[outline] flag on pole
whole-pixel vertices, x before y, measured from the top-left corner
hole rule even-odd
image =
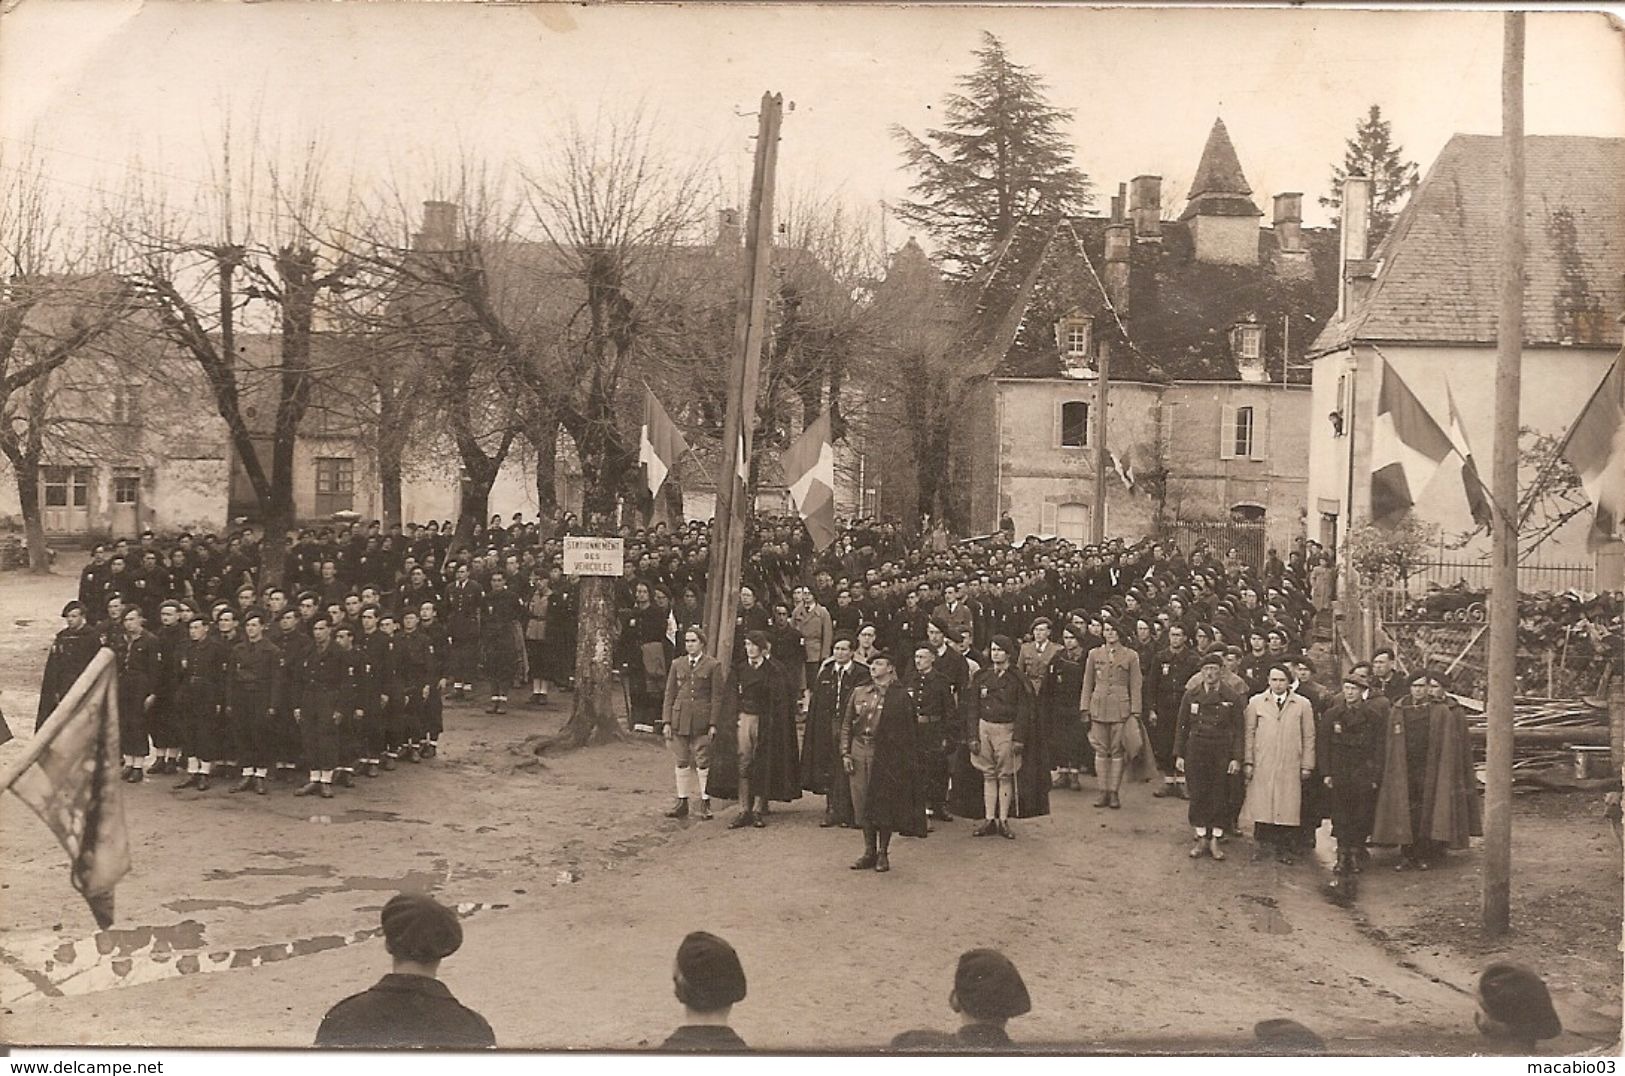
[[[1462,460],[1461,476],[1468,505],[1475,523],[1480,527],[1489,528],[1493,521],[1489,498],[1475,464],[1463,422],[1457,407],[1447,379],[1446,386],[1450,440]]]
[[[130,868],[130,851],[119,789],[121,759],[117,712],[116,661],[111,649],[102,649],[39,730],[25,752],[6,771],[0,789],[15,793],[53,832],[70,858],[72,884],[85,898],[99,927],[106,930],[114,918],[114,886]]]
[[[669,472],[687,451],[688,445],[656,396],[646,387],[640,445],[639,459],[646,469],[646,478],[651,497],[656,497]]]
[[[1114,450],[1108,450],[1111,461],[1116,472],[1125,489],[1130,491],[1134,490],[1136,482],[1131,463],[1126,464]]]
[[[1388,362],[1382,357],[1380,388],[1374,423],[1371,462],[1370,508],[1372,519],[1380,524],[1393,523],[1412,507],[1441,464],[1454,450],[1449,437]]]
[[[834,498],[835,479],[830,414],[826,412],[803,431],[799,438],[785,451],[781,461],[790,494],[817,549],[822,550],[832,543],[836,536]]]
[[[1614,539],[1625,517],[1625,365],[1617,358],[1565,436],[1558,453],[1573,466],[1596,514],[1590,536],[1593,542]]]

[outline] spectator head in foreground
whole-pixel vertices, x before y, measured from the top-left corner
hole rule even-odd
[[[400,893],[390,899],[380,914],[385,944],[393,963],[392,971],[369,989],[340,1001],[329,1010],[317,1031],[317,1047],[477,1049],[494,1047],[495,1041],[490,1025],[476,1012],[460,1004],[438,977],[439,963],[462,947],[463,933],[456,913],[424,893]]]
[[[678,948],[673,973],[674,993],[686,1012],[684,1024],[671,1034],[662,1045],[662,1049],[690,1051],[736,1051],[749,1048],[728,1023],[733,1005],[745,998],[747,991],[746,977],[737,953],[729,943],[713,934],[697,930],[687,935]]]
[[[1477,1007],[1473,1021],[1483,1036],[1524,1053],[1531,1053],[1538,1041],[1555,1037],[1562,1033],[1562,1026],[1553,1006],[1546,984],[1534,971],[1522,965],[1508,962],[1497,962],[1487,967],[1480,976],[1475,993]]]
[[[1319,1035],[1297,1021],[1286,1018],[1274,1018],[1258,1022],[1254,1027],[1255,1041],[1260,1052],[1268,1055],[1291,1056],[1302,1056],[1322,1053],[1326,1045]]]

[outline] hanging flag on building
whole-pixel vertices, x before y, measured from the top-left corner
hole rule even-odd
[[[1443,461],[1455,450],[1448,436],[1385,358],[1380,358],[1381,376],[1372,441],[1370,505],[1372,519],[1379,524],[1392,524],[1412,507]]]
[[[1117,474],[1125,489],[1131,491],[1135,488],[1136,482],[1131,463],[1126,464],[1114,450],[1108,450],[1110,459]]]
[[[1625,515],[1625,363],[1616,358],[1609,371],[1569,429],[1558,452],[1573,467],[1596,514],[1590,537],[1593,543],[1616,538]]]
[[[656,497],[669,472],[689,449],[686,442],[657,397],[646,387],[640,445],[639,459],[646,469],[646,479],[651,497]]]
[[[836,536],[834,497],[835,480],[830,415],[826,412],[804,430],[800,437],[782,454],[781,463],[791,496],[818,550],[822,550],[832,543]]]
[[[1446,386],[1450,440],[1462,460],[1461,474],[1465,495],[1474,523],[1481,527],[1489,528],[1493,521],[1489,498],[1476,466],[1467,437],[1464,423],[1457,407],[1447,379]]]
[[[72,884],[85,898],[99,927],[105,930],[114,920],[114,886],[130,868],[130,851],[119,790],[121,757],[117,714],[116,661],[111,650],[103,648],[0,780],[0,791],[12,791],[50,828],[69,855]]]

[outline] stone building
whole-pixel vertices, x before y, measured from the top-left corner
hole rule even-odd
[[[1468,445],[1486,481],[1493,454],[1502,142],[1499,136],[1457,134],[1448,142],[1377,249],[1368,255],[1364,214],[1350,213],[1338,314],[1313,343],[1313,398],[1307,498],[1313,535],[1330,545],[1346,528],[1369,520],[1372,436],[1382,363],[1395,371],[1444,429],[1449,429],[1449,400],[1453,397]],[[1526,273],[1520,423],[1534,433],[1562,437],[1603,377],[1621,347],[1620,315],[1625,309],[1625,205],[1619,190],[1625,170],[1625,139],[1566,136],[1526,137]],[[1451,457],[1415,497],[1415,514],[1448,537],[1474,529],[1456,460]],[[1620,542],[1591,552],[1586,543],[1593,513],[1586,509],[1543,542],[1530,562],[1585,563],[1597,555],[1604,585],[1619,578]],[[1489,542],[1481,534],[1456,556],[1466,562],[1485,552]],[[1363,208],[1366,196],[1355,183],[1343,205]],[[1528,489],[1540,470],[1525,463],[1519,485]]]
[[[1092,527],[1100,371],[1108,370],[1106,519],[1108,533],[1130,538],[1167,529],[1180,521],[1243,521],[1261,525],[1268,542],[1284,546],[1303,531],[1311,400],[1304,355],[1336,305],[1336,232],[1302,227],[1302,194],[1277,194],[1266,226],[1222,120],[1212,126],[1179,218],[1166,220],[1159,176],[1143,175],[1120,187],[1109,216],[1062,220],[1050,236],[1013,341],[987,383],[975,392],[965,421],[971,431],[964,458],[972,530],[992,529],[1007,513],[1020,533],[1056,534],[1085,541]]]

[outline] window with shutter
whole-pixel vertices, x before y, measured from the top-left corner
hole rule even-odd
[[[1041,531],[1045,534],[1055,534],[1057,525],[1057,506],[1051,503],[1045,503],[1041,510]]]
[[[1222,460],[1235,459],[1235,441],[1236,409],[1229,405],[1221,405],[1220,411],[1221,417],[1219,433],[1219,455]]]
[[[1249,458],[1256,461],[1261,461],[1266,458],[1268,445],[1268,419],[1269,409],[1264,407],[1253,409],[1253,422]]]

